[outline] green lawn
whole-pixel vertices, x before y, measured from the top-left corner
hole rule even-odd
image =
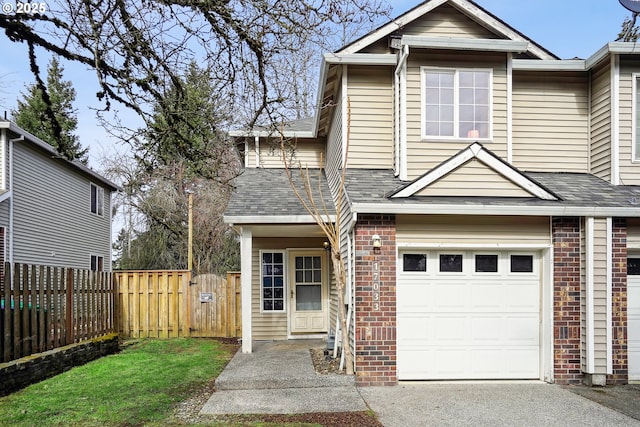
[[[169,340],[141,340],[127,347],[118,354],[105,357],[52,378],[0,399],[0,426],[119,426],[164,425],[169,421],[175,404],[184,400],[219,374],[232,355],[229,350],[215,340],[193,339],[173,339]]]

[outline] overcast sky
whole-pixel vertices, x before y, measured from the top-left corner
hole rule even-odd
[[[476,0],[476,3],[550,51],[564,59],[576,57],[587,58],[608,42],[616,38],[625,17],[631,14],[620,5],[618,0]],[[96,126],[95,114],[87,107],[99,105],[95,99],[96,86],[94,74],[77,65],[66,64],[64,78],[72,81],[78,93],[76,105],[79,121],[78,133],[84,146],[90,146],[91,166],[98,167],[96,160],[103,151],[111,149],[112,145],[107,141],[102,130]],[[24,91],[25,86],[34,82],[29,72],[25,45],[10,43],[2,33],[0,37],[0,50],[3,54],[4,59],[0,65],[0,75],[3,80],[0,86],[0,112],[14,108],[20,91]],[[390,0],[393,7],[392,15],[397,16],[421,3],[416,0]]]

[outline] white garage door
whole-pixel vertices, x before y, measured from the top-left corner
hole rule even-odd
[[[627,332],[628,342],[628,357],[629,381],[640,381],[640,255],[636,255],[628,258],[627,266],[628,272],[628,290],[627,294],[628,298],[627,304],[628,326]]]
[[[538,253],[470,251],[413,251],[399,253],[397,297],[397,366],[399,380],[495,379],[538,379],[540,375],[540,261]]]

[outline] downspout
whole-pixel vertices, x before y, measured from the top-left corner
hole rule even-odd
[[[395,133],[396,141],[394,153],[395,157],[395,176],[399,176],[401,180],[406,180],[406,126],[403,124],[406,119],[406,66],[409,54],[409,45],[403,45],[394,74],[395,84],[396,84],[395,97],[396,108],[395,121],[396,130]]]
[[[8,262],[13,263],[14,261],[14,195],[13,191],[14,183],[13,185],[14,172],[13,168],[14,162],[14,143],[17,142],[24,141],[24,135],[22,135],[14,139],[9,139],[9,191],[11,192],[11,196],[9,199],[9,234],[8,238],[9,244],[8,252],[9,252]]]
[[[259,136],[255,136],[254,139],[255,159],[256,163],[255,168],[259,168],[260,166],[260,149]]]
[[[513,58],[512,54],[507,54],[507,162],[511,165],[513,162]]]
[[[613,374],[613,335],[612,324],[613,302],[613,285],[612,281],[613,277],[613,218],[609,216],[606,220],[606,272],[606,371],[609,375]]]
[[[619,103],[620,95],[620,66],[619,55],[612,55],[610,68],[611,72],[611,116],[612,120],[611,141],[611,178],[610,182],[614,185],[620,185],[620,121],[619,117],[620,107]]]

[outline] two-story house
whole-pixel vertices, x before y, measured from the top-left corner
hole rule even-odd
[[[0,261],[5,262],[67,267],[98,271],[111,271],[111,196],[118,186],[82,164],[70,161],[59,154],[53,147],[9,121],[0,121]]]
[[[468,0],[429,0],[323,59],[316,117],[287,126],[281,133],[295,143],[294,160],[310,168],[324,168],[324,193],[333,195],[332,221],[340,221],[348,278],[349,345],[354,349],[357,382],[362,385],[394,384],[400,380],[533,379],[562,383],[624,383],[640,379],[640,47],[634,43],[609,43],[586,59],[562,60],[491,13]],[[255,130],[232,133],[244,147],[245,167],[224,218],[238,230],[241,239],[243,319],[242,350],[251,353],[253,341],[326,336],[336,331],[336,295],[323,245],[324,235],[293,194],[279,153],[270,142],[280,134]],[[345,167],[345,194],[338,201],[340,176]]]

